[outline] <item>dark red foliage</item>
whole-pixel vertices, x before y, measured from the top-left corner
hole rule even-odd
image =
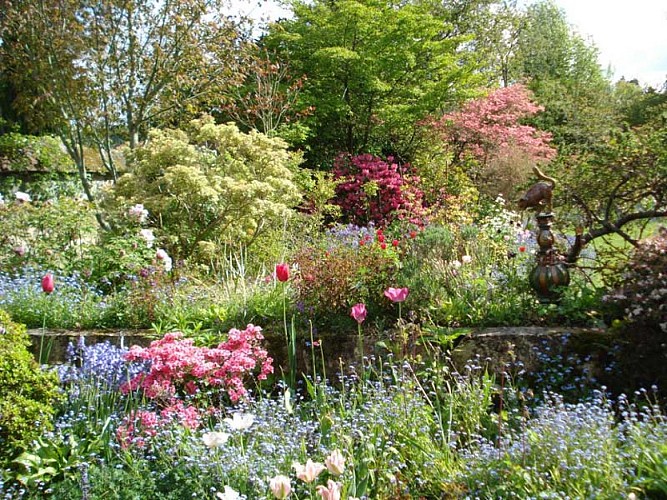
[[[423,212],[421,191],[418,187],[419,178],[411,174],[410,165],[398,165],[391,156],[385,160],[369,154],[354,156],[342,154],[336,158],[334,165],[334,178],[344,180],[338,185],[334,202],[340,206],[346,221],[362,226],[372,222],[379,226],[385,226],[397,219],[411,219],[419,217]]]

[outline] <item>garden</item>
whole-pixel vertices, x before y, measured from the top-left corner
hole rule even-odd
[[[502,2],[475,1],[438,5],[425,1],[292,2],[293,16],[261,27],[228,16],[218,0],[61,2],[56,10],[27,0],[10,4],[0,19],[0,496],[7,499],[325,499],[667,498],[667,87],[657,90],[626,81],[611,83],[597,63],[595,47],[570,29],[562,13],[546,0],[521,8]],[[54,349],[61,338],[71,339],[62,354]]]

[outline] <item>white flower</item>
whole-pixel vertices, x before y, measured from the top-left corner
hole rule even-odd
[[[471,262],[472,261],[472,257],[469,255],[463,255],[461,259],[461,260],[463,264],[467,264]]]
[[[156,259],[162,261],[166,272],[167,272],[171,271],[172,267],[172,260],[164,249],[158,249],[156,252]]]
[[[155,239],[156,239],[151,229],[142,229],[140,232],[141,237],[146,241],[148,249],[149,248],[151,248]]]
[[[455,260],[451,262],[451,266],[455,269],[457,269],[461,267],[461,262],[457,260]]]
[[[345,460],[342,454],[339,450],[334,450],[325,460],[326,467],[329,472],[335,475],[339,475],[343,474],[345,467]]]
[[[208,432],[203,434],[202,438],[205,445],[209,448],[215,448],[224,446],[228,440],[230,436],[230,434],[222,432]]]
[[[216,497],[222,500],[240,500],[241,498],[240,494],[231,487],[226,485],[224,488],[224,492],[217,492]]]
[[[236,431],[248,429],[254,422],[254,415],[250,414],[234,413],[232,418],[225,418],[224,421],[229,425],[231,429]]]
[[[25,193],[26,192],[17,191],[15,194],[16,200],[23,202],[30,202],[31,198],[29,194]]]
[[[144,208],[143,204],[137,204],[128,210],[128,215],[132,217],[137,219],[140,223],[144,222],[148,216],[148,211]]]

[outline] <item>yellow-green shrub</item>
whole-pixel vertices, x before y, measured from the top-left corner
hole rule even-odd
[[[217,125],[210,116],[191,122],[187,133],[179,130],[153,130],[147,143],[128,154],[129,173],[121,176],[109,197],[120,211],[141,203],[149,212],[148,223],[157,228],[156,235],[174,259],[185,259],[195,256],[202,243],[220,245],[252,242],[262,231],[286,217],[300,201],[300,193],[293,178],[301,159],[300,155],[287,151],[287,144],[280,139],[268,137],[258,132],[243,133],[233,124]]]

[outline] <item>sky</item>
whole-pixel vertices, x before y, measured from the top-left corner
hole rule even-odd
[[[667,79],[667,0],[553,0],[564,11],[567,21],[584,39],[593,42],[600,52],[599,62],[603,69],[611,68],[613,82],[624,76],[626,80],[637,79],[642,86],[651,86],[660,90]],[[289,15],[288,11],[279,8],[273,0],[231,0],[238,10],[251,14],[256,19],[268,17],[272,20]],[[531,4],[533,0],[519,0],[520,5]]]
[[[569,23],[584,39],[592,41],[599,50],[599,62],[604,69],[611,67],[614,82],[624,76],[626,80],[635,78],[643,85],[648,85],[660,89],[667,79],[667,0],[555,0],[556,4],[563,10]]]

